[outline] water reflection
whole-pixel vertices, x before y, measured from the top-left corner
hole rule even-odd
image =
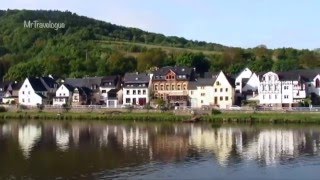
[[[22,151],[25,158],[29,158],[31,152],[34,145],[41,135],[41,127],[37,127],[36,125],[26,125],[24,126],[20,126],[18,130],[18,140]]]
[[[130,167],[150,167],[152,163],[165,163],[182,164],[198,163],[200,159],[211,160],[222,168],[237,163],[253,162],[262,167],[277,166],[290,163],[292,159],[297,159],[303,156],[318,157],[320,146],[320,127],[301,128],[297,127],[274,127],[236,126],[224,125],[218,128],[214,128],[207,124],[198,125],[188,124],[131,123],[77,122],[31,122],[25,123],[13,121],[0,125],[0,161],[7,163],[6,169],[0,166],[0,176],[10,174],[10,170],[21,173],[21,175],[36,174],[41,178],[40,169],[44,171],[44,175],[52,177],[73,177],[80,173],[90,177],[97,173],[117,172],[117,170]],[[18,166],[25,161],[13,157],[11,153],[16,151],[21,153],[27,162],[33,162],[37,168],[28,168]]]

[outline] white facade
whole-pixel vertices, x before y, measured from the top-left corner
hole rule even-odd
[[[314,93],[319,96],[320,96],[320,76],[319,74],[315,77],[314,77],[312,81],[308,83],[308,95],[312,94],[310,93]]]
[[[195,89],[191,89],[187,92],[189,92],[190,101],[192,109],[193,108],[200,108],[204,106],[213,106],[214,104],[214,91],[213,84],[209,85],[196,85],[196,87]]]
[[[242,80],[244,79],[248,79],[252,76],[253,72],[248,68],[246,68],[236,77],[235,82],[235,90],[237,94],[241,94],[243,90],[243,86],[242,82],[243,84]]]
[[[246,92],[246,100],[258,101],[259,100],[259,96],[257,95],[259,95],[258,91],[259,87],[259,82],[260,84],[259,77],[254,73],[253,73],[246,84],[242,89],[242,93]]]
[[[56,96],[53,100],[53,105],[60,105],[67,104],[72,101],[72,97],[73,93],[63,84],[57,89],[56,94]]]
[[[227,109],[234,104],[235,96],[235,91],[232,85],[228,80],[225,74],[221,71],[218,76],[214,84],[213,88],[214,92],[213,99],[214,104],[218,106],[223,109]]]
[[[43,104],[43,100],[45,100],[39,94],[41,94],[44,96],[46,96],[46,92],[36,92],[35,91],[31,85],[29,80],[30,79],[26,78],[19,91],[19,104],[31,106],[35,106],[38,104]],[[36,93],[40,93],[38,94]]]
[[[149,100],[150,95],[150,91],[149,87],[124,87],[123,90],[123,104],[126,105],[138,105],[139,103],[140,102],[145,101],[145,103],[148,103],[150,99]]]
[[[298,79],[296,80],[285,80],[281,81],[276,73],[272,72],[268,72],[262,76],[262,79],[260,83],[259,90],[259,96],[260,104],[262,104],[274,106],[281,106],[287,103],[289,107],[293,104],[300,102],[302,99],[306,98],[306,85],[303,83],[299,83]]]

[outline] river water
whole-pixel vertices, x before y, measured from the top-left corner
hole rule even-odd
[[[0,179],[216,179],[319,179],[320,161],[320,126],[314,125],[278,125],[212,124],[208,123],[200,124],[165,123],[120,122],[86,121],[1,121],[0,126]]]

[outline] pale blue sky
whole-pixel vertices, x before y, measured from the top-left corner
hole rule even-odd
[[[80,0],[0,0],[0,9],[49,9],[68,10],[79,14],[120,25],[140,28],[148,31],[183,37],[194,40],[200,40],[218,43],[230,46],[236,46],[246,48],[264,44],[270,48],[287,47],[292,47],[300,49],[305,48],[313,49],[320,47],[320,0],[92,0],[88,1]]]

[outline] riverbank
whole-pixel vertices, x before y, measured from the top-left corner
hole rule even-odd
[[[7,119],[24,119],[29,120],[27,119],[34,120],[38,119],[47,120],[121,120],[144,121],[181,121],[192,118],[191,116],[185,115],[181,115],[177,116],[172,113],[167,112],[161,113],[148,113],[116,112],[103,113],[89,112],[67,112],[63,113],[47,112],[2,112],[0,115],[0,119],[6,120]]]
[[[118,120],[141,121],[172,121],[181,122],[190,120],[193,117],[190,115],[176,115],[171,112],[152,112],[147,113],[127,112],[110,112],[106,113],[88,112],[66,112],[62,113],[48,112],[2,112],[0,115],[0,119],[6,120],[9,119],[34,120],[38,119],[41,120]],[[292,113],[294,112],[286,113],[275,112],[261,113],[232,112],[230,113],[225,113],[214,115],[209,115],[195,116],[201,120],[199,121],[210,122],[216,122],[220,123],[227,122],[250,123],[320,123],[320,113]]]

